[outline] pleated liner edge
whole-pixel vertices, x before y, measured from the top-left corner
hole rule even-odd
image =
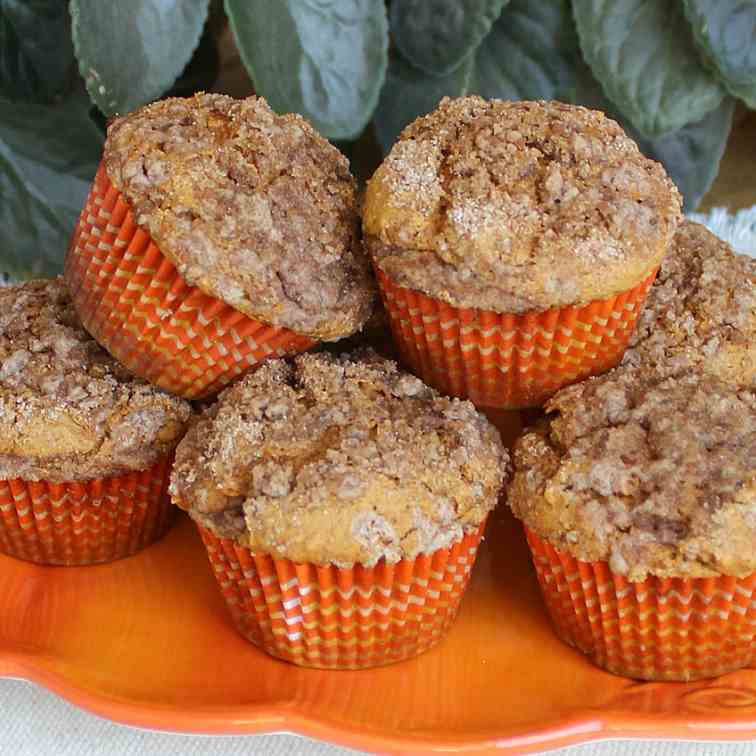
[[[101,164],[79,219],[66,256],[64,274],[79,316],[89,333],[118,360],[137,375],[172,393],[191,399],[211,396],[265,359],[304,351],[314,344],[312,339],[284,328],[275,327],[249,317],[220,300],[188,284],[152,240],[148,232],[137,225],[129,205],[118,189],[111,184]]]
[[[638,679],[687,681],[717,676],[756,663],[756,573],[745,578],[726,576],[706,578],[648,578],[641,582],[632,582],[610,570],[606,561],[583,562],[555,548],[526,527],[526,533],[543,598],[558,635],[567,643],[583,652],[597,665],[615,674]]]
[[[171,467],[171,457],[165,457],[146,470],[100,479],[55,483],[47,481],[30,481],[22,479],[0,480],[0,551],[10,556],[40,564],[75,566],[109,562],[134,554],[161,537],[169,527],[175,510],[166,491]]]
[[[247,639],[272,656],[303,666],[337,669],[360,669],[388,664],[419,655],[440,641],[454,621],[474,563],[485,523],[476,532],[466,535],[451,547],[394,564],[381,560],[373,567],[358,565],[348,568],[297,563],[265,554],[255,554],[231,540],[220,538],[207,529],[198,525],[216,579],[236,629]]]

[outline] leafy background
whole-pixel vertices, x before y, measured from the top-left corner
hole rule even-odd
[[[648,155],[662,162],[684,193],[687,210],[695,208],[717,174],[735,112],[756,107],[756,0],[379,0],[0,0],[0,273],[14,277],[57,273],[102,148],[106,119],[166,95],[187,95],[202,89],[245,95],[254,90],[280,112],[299,111],[347,154],[358,177],[366,178],[406,124],[434,108],[441,96],[471,94],[510,99],[558,99],[600,108],[618,119]]]

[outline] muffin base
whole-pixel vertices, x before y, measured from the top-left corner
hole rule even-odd
[[[198,525],[212,568],[236,629],[248,640],[270,655],[300,666],[330,669],[362,669],[389,664],[419,655],[439,642],[454,621],[474,563],[485,524],[448,548],[391,565],[382,560],[373,567],[355,566],[351,568],[298,563],[253,552],[231,540],[219,538],[206,528]]]
[[[637,286],[616,296],[577,307],[564,307],[522,314],[502,313],[472,308],[458,308],[414,290],[399,286],[376,265],[376,275],[395,341],[403,361],[422,380],[445,394],[470,399],[475,405],[505,409],[514,409],[539,406],[561,387],[607,371],[619,363],[627,346],[648,291],[655,278],[658,268],[649,273]]]
[[[43,565],[81,566],[109,562],[132,555],[160,538],[170,526],[174,512],[167,490],[172,459],[164,457],[147,470],[99,479],[58,483],[18,479],[0,480],[0,552],[21,559]]]
[[[133,373],[174,394],[191,399],[212,395],[265,359],[304,351],[316,343],[308,337],[250,318],[222,301],[188,284],[158,248],[147,231],[137,226],[130,207],[120,192],[110,181],[101,164],[77,225],[66,257],[64,275],[75,306],[84,326],[95,339]]]
[[[556,549],[529,529],[525,528],[543,598],[557,633],[562,640],[586,654],[594,664],[617,675],[646,680],[688,681],[713,677],[756,663],[756,574],[743,578],[725,576],[714,578],[648,578],[641,582],[632,582],[610,571],[606,561],[584,562]]]

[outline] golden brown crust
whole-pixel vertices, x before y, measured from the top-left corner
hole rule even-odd
[[[508,491],[508,501],[515,514],[542,537],[584,561],[608,560],[611,570],[637,582],[649,575],[668,577],[747,576],[756,570],[756,392],[753,387],[733,388],[731,384],[694,372],[649,384],[641,372],[621,367],[608,376],[590,380],[559,392],[546,407],[556,415],[517,440],[514,450],[515,473]]]
[[[409,125],[368,184],[362,225],[370,254],[383,271],[400,284],[461,307],[476,307],[503,312],[522,312],[603,299],[636,286],[662,260],[680,217],[680,195],[660,165],[644,157],[616,123],[599,112],[555,102],[507,102],[470,97],[443,100],[437,110]]]
[[[698,224],[686,222],[681,227],[643,310],[638,331],[622,365],[614,371],[559,391],[545,406],[550,416],[537,428],[519,438],[515,448],[515,472],[508,499],[515,514],[540,535],[582,560],[607,559],[612,570],[639,581],[649,574],[664,577],[703,577],[723,574],[742,577],[756,571],[756,287],[756,263],[737,254]]]
[[[301,355],[290,362],[272,360],[231,388],[192,427],[178,449],[171,484],[173,500],[221,536],[236,538],[251,549],[302,562],[349,564],[372,564],[382,557],[391,562],[444,548],[478,526],[496,503],[509,460],[494,427],[467,402],[441,397],[413,376],[399,371],[395,364],[366,351],[360,354],[335,356],[324,353]]]
[[[735,254],[729,246],[701,225],[690,221],[684,221],[679,228],[642,311],[630,346],[625,354],[624,364],[652,368],[661,376],[675,375],[694,367],[741,385],[753,385],[756,381],[756,260],[747,256]]]
[[[172,98],[156,102],[112,123],[108,131],[104,159],[108,176],[133,206],[138,223],[148,228],[153,238],[187,281],[250,316],[318,339],[333,340],[357,331],[371,312],[374,288],[358,235],[358,217],[354,183],[345,157],[297,114],[276,115],[261,97],[236,100],[227,96],[201,93],[191,98]]]
[[[147,468],[159,458],[173,450],[184,431],[192,411],[188,403],[163,392],[130,375],[83,330],[61,278],[31,282],[0,289],[0,477],[58,482],[99,478]]]

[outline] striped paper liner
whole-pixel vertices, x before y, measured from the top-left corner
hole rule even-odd
[[[57,483],[19,479],[0,480],[0,551],[11,556],[40,564],[73,566],[89,565],[112,561],[134,554],[161,537],[169,527],[174,511],[167,492],[171,463],[170,457],[164,457],[149,469],[106,478]]]
[[[584,562],[558,550],[526,527],[526,533],[544,600],[558,635],[567,643],[583,652],[597,665],[615,674],[638,679],[686,681],[714,677],[756,663],[756,573],[743,579],[727,576],[704,578],[647,578],[641,582],[632,582],[610,570],[606,561]]]
[[[390,318],[392,332],[403,362],[421,379],[445,394],[469,399],[478,406],[511,409],[540,406],[561,387],[607,371],[619,363],[627,346],[649,289],[659,268],[649,273],[637,286],[616,296],[577,307],[564,307],[522,314],[502,313],[472,308],[458,308],[414,290],[398,286],[376,265],[376,273],[383,301]]]
[[[275,327],[249,317],[220,300],[188,284],[158,248],[146,230],[138,226],[126,200],[109,180],[101,164],[75,230],[65,261],[65,278],[81,321],[93,337],[133,373],[174,394],[191,399],[212,395],[265,359],[304,351],[314,344],[312,339],[284,328]]]
[[[373,567],[355,566],[351,568],[297,563],[265,554],[255,554],[231,540],[220,538],[198,524],[215,576],[237,630],[247,639],[270,655],[302,666],[335,669],[361,669],[393,663],[419,655],[439,642],[454,621],[473,566],[485,524],[448,548],[393,564],[381,560]]]

